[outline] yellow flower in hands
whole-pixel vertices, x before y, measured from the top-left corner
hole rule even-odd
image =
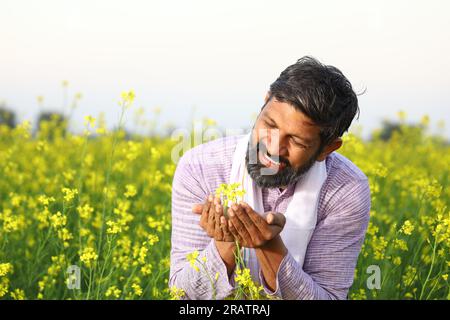
[[[218,188],[216,190],[216,195],[220,197],[222,201],[224,208],[224,213],[225,217],[229,217],[227,215],[227,208],[233,203],[238,203],[243,197],[245,193],[245,190],[241,188],[240,189],[241,185],[240,183],[234,183],[230,184],[220,184]]]

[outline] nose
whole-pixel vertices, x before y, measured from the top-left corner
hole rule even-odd
[[[279,130],[273,130],[269,129],[268,132],[266,144],[267,150],[271,156],[281,156],[286,157],[287,155],[287,149],[285,144],[285,140],[280,134]]]

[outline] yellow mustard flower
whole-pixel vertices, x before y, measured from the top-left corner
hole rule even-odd
[[[134,197],[137,193],[137,190],[135,186],[131,184],[127,184],[126,187],[126,192],[124,193],[125,197],[130,198],[130,197]]]
[[[98,256],[95,251],[94,248],[90,247],[86,247],[79,253],[80,257],[80,260],[88,267],[92,267],[95,262],[98,258]]]
[[[405,234],[406,235],[411,235],[414,230],[414,226],[411,222],[410,220],[406,220],[401,228],[401,232]]]

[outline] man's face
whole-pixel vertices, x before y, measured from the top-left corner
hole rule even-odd
[[[274,98],[271,98],[261,112],[258,117],[252,131],[248,152],[246,158],[247,169],[249,174],[259,187],[271,188],[282,187],[295,183],[308,171],[315,162],[319,154],[320,140],[319,134],[320,128],[312,123],[310,119],[301,112],[296,110],[293,106],[287,103],[278,101]]]

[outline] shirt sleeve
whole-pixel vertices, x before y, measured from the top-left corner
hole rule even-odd
[[[209,192],[201,180],[201,169],[198,163],[193,164],[190,150],[180,160],[174,175],[172,190],[172,226],[169,288],[175,286],[184,290],[185,294],[184,299],[214,299],[223,299],[232,293],[234,282],[229,280],[226,267],[216,247],[215,243],[199,225],[200,215],[192,213],[192,205],[204,202]],[[200,252],[198,259],[203,264],[197,263],[198,271],[193,268],[187,260],[186,256],[196,250]],[[206,262],[201,261],[205,256]]]
[[[370,208],[370,190],[367,180],[359,180],[343,186],[333,197],[335,201],[325,213],[325,217],[317,225],[309,243],[305,257],[303,268],[298,264],[289,252],[283,259],[279,267],[276,278],[276,291],[271,291],[267,286],[261,270],[259,274],[261,282],[267,294],[290,300],[311,299],[346,299],[349,289],[353,282],[355,268],[368,225]]]

